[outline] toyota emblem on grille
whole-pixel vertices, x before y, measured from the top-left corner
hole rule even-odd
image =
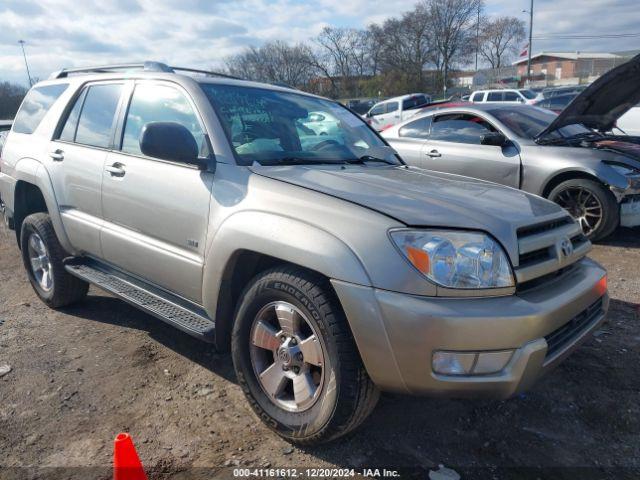
[[[572,255],[574,250],[573,245],[570,239],[567,237],[562,240],[560,244],[560,250],[562,254],[564,257],[568,257]]]

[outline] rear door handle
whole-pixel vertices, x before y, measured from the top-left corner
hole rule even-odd
[[[63,161],[64,159],[64,151],[60,150],[61,149],[57,149],[55,150],[50,152],[49,155],[54,161]]]
[[[435,158],[443,156],[436,150],[432,150],[428,152],[427,151],[426,155],[432,158]]]
[[[105,167],[105,170],[110,173],[111,176],[116,177],[122,177],[125,175],[126,171],[123,164],[119,163],[113,163],[115,164]]]

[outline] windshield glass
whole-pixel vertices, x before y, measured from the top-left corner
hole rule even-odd
[[[529,99],[533,99],[537,97],[537,95],[534,91],[528,90],[524,89],[526,90],[520,90],[520,92],[525,98]]]
[[[331,101],[300,94],[246,86],[211,84],[202,84],[202,88],[216,111],[229,140],[235,152],[238,163],[242,165],[251,165],[255,162],[265,165],[288,163],[343,163],[372,158],[384,160],[395,164],[399,163],[392,151],[361,119],[340,105]]]
[[[557,117],[556,113],[542,108],[523,105],[517,108],[498,108],[490,110],[489,113],[491,114],[520,137],[530,139],[534,139]],[[564,137],[568,137],[590,132],[589,129],[580,124],[564,126],[552,134]]]

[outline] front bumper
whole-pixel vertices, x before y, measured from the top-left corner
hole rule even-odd
[[[620,205],[620,225],[624,227],[631,227],[640,226],[640,194],[625,197]]]
[[[525,293],[502,297],[456,298],[419,297],[336,281],[332,282],[344,309],[366,369],[376,385],[383,390],[433,395],[509,397],[529,387],[543,374],[565,358],[604,320],[610,299],[600,280],[607,274],[597,263],[585,258],[562,277]],[[432,371],[432,356],[434,351],[496,351],[513,349],[514,353],[504,369],[495,374],[451,376],[437,374]],[[546,339],[560,332],[564,341],[550,350]],[[576,319],[582,319],[577,329],[567,329]],[[590,312],[588,319],[580,316],[585,312]]]

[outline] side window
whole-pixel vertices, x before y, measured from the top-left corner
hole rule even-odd
[[[413,109],[419,107],[428,103],[426,97],[423,95],[419,95],[412,97],[403,101],[403,110],[408,110]]]
[[[565,107],[571,101],[565,96],[557,96],[547,101],[547,108],[559,108],[561,109]]]
[[[400,128],[399,133],[399,137],[405,137],[423,139],[427,139],[429,136],[429,129],[431,121],[431,117],[423,117],[423,118],[413,121]]]
[[[207,152],[203,152],[205,145],[205,136],[198,118],[186,96],[176,88],[168,85],[156,84],[139,84],[135,88],[127,114],[123,137],[122,151],[134,154],[141,154],[139,142],[141,132],[145,124],[153,122],[175,122],[187,128],[193,135],[198,145],[201,155],[206,156]]]
[[[490,124],[483,119],[474,115],[468,114],[450,114],[438,116],[434,119],[431,128],[430,139],[444,141],[469,144],[480,144],[481,136],[484,134],[496,131]]]
[[[514,102],[516,101],[520,101],[521,99],[521,97],[515,92],[504,92],[504,101]]]
[[[484,94],[483,92],[476,92],[471,96],[470,101],[473,102],[479,102],[481,101]]]
[[[81,111],[75,137],[75,142],[80,144],[104,148],[108,148],[111,144],[115,115],[119,101],[122,88],[122,84],[102,84],[90,86],[87,91]]]
[[[71,142],[75,141],[76,132],[77,130],[78,122],[86,94],[88,89],[84,89],[83,91],[76,101],[72,109],[67,118],[63,129],[59,137],[60,140]]]
[[[16,115],[13,125],[13,131],[19,133],[28,134],[32,134],[36,129],[53,104],[67,88],[69,84],[57,84],[33,88],[29,91]]]
[[[387,113],[389,113],[397,111],[399,108],[399,103],[397,102],[391,102],[387,104],[386,114]]]
[[[491,102],[492,101],[502,101],[503,99],[503,92],[497,91],[499,92],[489,92],[488,95],[487,101]]]
[[[385,113],[386,105],[384,104],[380,104],[375,106],[374,107],[371,111],[371,116],[375,116],[380,115]]]

